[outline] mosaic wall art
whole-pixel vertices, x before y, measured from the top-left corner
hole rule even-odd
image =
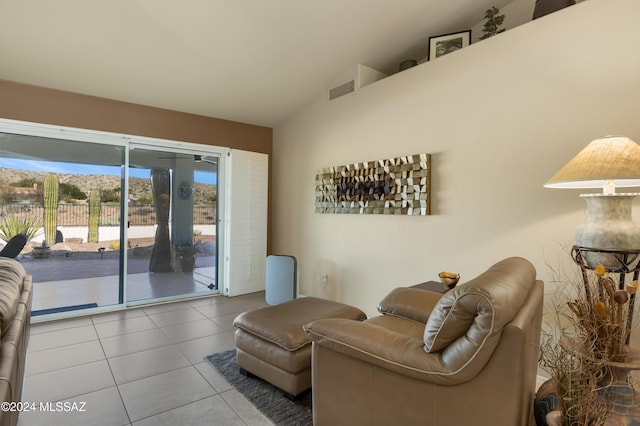
[[[315,209],[316,213],[360,214],[430,215],[430,208],[431,154],[417,154],[394,158],[325,168],[318,171],[315,184],[316,196]]]

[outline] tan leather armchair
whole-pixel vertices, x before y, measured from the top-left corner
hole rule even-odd
[[[304,330],[312,341],[312,366],[313,416],[315,425],[419,425],[423,426],[492,425],[508,426],[527,425],[534,399],[542,311],[543,283],[536,280],[536,271],[529,261],[521,258],[508,258],[494,265],[478,277],[458,286],[444,295],[414,288],[396,288],[377,306],[382,315],[362,322],[339,319],[318,320],[306,325]]]

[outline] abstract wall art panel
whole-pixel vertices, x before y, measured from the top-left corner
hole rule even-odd
[[[430,215],[431,155],[423,153],[381,160],[324,168],[317,172],[315,186],[316,196],[315,207],[316,213],[361,214]]]

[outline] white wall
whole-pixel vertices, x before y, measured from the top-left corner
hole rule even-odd
[[[640,66],[638,21],[640,4],[637,0],[589,0],[513,29],[449,55],[376,82],[351,95],[328,102],[324,95],[274,130],[273,184],[273,253],[297,256],[301,292],[354,304],[372,315],[379,300],[393,288],[435,279],[441,270],[459,272],[466,281],[506,256],[523,256],[534,262],[540,278],[548,282],[553,277],[547,263],[572,267],[566,246],[572,245],[575,226],[584,219],[584,205],[576,190],[543,189],[542,184],[591,140],[609,134],[627,135],[640,143]],[[432,153],[432,216],[402,217],[376,215],[334,215],[314,213],[314,178],[318,168],[424,152]],[[322,275],[328,274],[328,283],[323,285]]]

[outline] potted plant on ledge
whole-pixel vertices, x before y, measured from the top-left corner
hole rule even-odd
[[[184,245],[174,246],[174,250],[178,259],[179,260],[182,272],[193,272],[195,265],[195,261],[197,254],[201,252],[200,242],[189,244]]]

